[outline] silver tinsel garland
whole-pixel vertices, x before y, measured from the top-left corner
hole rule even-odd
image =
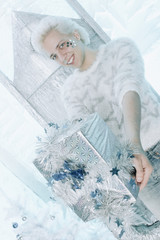
[[[73,123],[68,122],[65,126],[60,128],[55,123],[46,132],[47,136],[38,142],[37,151],[37,157],[34,162],[36,166],[48,181],[54,193],[55,197],[60,197],[82,220],[87,221],[98,218],[105,223],[118,239],[127,240],[137,239],[138,240],[156,240],[160,239],[160,223],[146,207],[138,197],[139,188],[135,182],[133,163],[133,150],[129,142],[121,145],[103,120],[96,113],[91,115],[87,118]]]

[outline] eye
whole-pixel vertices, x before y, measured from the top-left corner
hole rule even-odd
[[[64,47],[65,43],[66,42],[64,42],[60,44],[59,47],[61,49]]]
[[[56,60],[56,54],[51,54],[50,59],[55,60]]]

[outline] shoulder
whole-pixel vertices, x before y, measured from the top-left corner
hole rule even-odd
[[[139,63],[143,68],[144,62],[144,61],[140,50],[136,42],[130,38],[126,37],[120,37],[122,38],[113,39],[110,44],[111,54],[112,58],[116,60],[117,61],[129,61],[127,62],[131,64],[135,63]]]
[[[131,38],[126,37],[122,37],[118,38],[112,39],[106,43],[101,45],[100,48],[100,56],[105,57],[107,55],[111,55],[113,59],[114,58],[116,53],[116,57],[117,56],[122,53],[129,52],[129,51],[133,53],[134,53],[134,50],[136,54],[137,52],[138,54],[139,50],[135,42]]]
[[[111,44],[114,46],[119,45],[136,45],[135,41],[132,39],[128,37],[118,37],[120,38],[116,38],[111,40]]]
[[[121,38],[116,38],[111,40],[107,43],[106,44],[106,49],[108,48],[112,51],[120,49],[125,49],[123,48],[128,49],[126,48],[138,49],[138,47],[136,43],[133,39],[126,37],[119,37]]]
[[[126,53],[130,52],[130,54],[135,55],[140,54],[140,50],[137,44],[133,39],[126,37],[122,37],[112,40],[113,49],[117,51]]]

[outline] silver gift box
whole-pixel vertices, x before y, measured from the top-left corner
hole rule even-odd
[[[52,189],[55,196],[60,198],[84,221],[88,221],[92,219],[99,219],[105,223],[118,239],[139,239],[159,239],[160,231],[160,223],[146,207],[138,197],[139,189],[134,178],[131,174],[133,170],[133,154],[129,144],[120,144],[112,132],[98,114],[94,113],[89,116],[84,120],[69,124],[61,129],[57,128],[50,132],[44,141],[39,142],[37,150],[37,157],[34,162],[36,166],[48,181],[48,184]]]

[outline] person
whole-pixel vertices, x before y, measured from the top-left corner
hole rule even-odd
[[[158,172],[155,173],[157,165],[160,161],[160,97],[146,80],[145,77],[144,62],[139,50],[134,41],[129,38],[125,37],[114,39],[105,44],[102,44],[96,49],[89,47],[90,41],[88,33],[81,26],[71,19],[56,16],[58,17],[46,17],[42,19],[37,27],[36,31],[32,33],[31,42],[35,51],[59,63],[60,65],[74,69],[73,73],[66,80],[62,88],[62,97],[70,120],[82,118],[87,115],[97,111],[121,142],[129,141],[134,151],[133,164],[136,170],[136,182],[145,193],[142,197],[150,202],[150,191],[156,184],[149,185],[149,181],[154,171],[156,181],[158,178]],[[154,188],[156,201],[160,197]],[[146,192],[145,191],[146,186],[149,186]]]

